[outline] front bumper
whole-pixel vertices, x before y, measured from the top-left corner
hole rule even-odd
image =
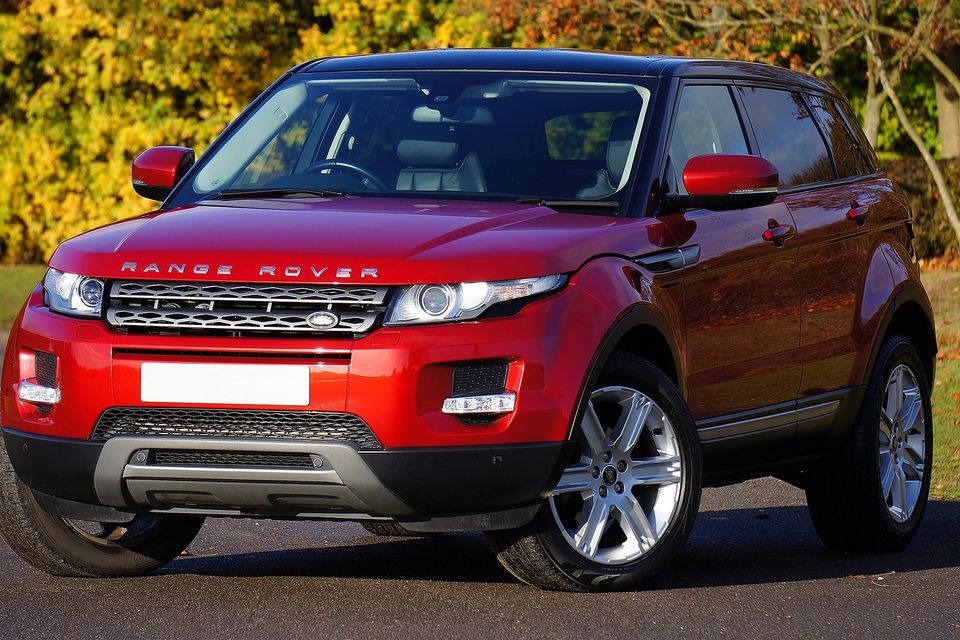
[[[548,443],[486,447],[430,448],[364,452],[342,443],[281,440],[248,440],[219,438],[117,437],[105,443],[44,436],[3,429],[4,443],[18,477],[34,491],[69,502],[110,507],[118,510],[261,517],[331,518],[378,517],[413,521],[436,517],[494,512],[537,504],[557,481],[569,454],[570,443]],[[244,465],[225,466],[157,463],[155,450],[235,454],[303,455],[322,462],[314,468],[290,468]]]
[[[155,335],[121,334],[103,322],[61,316],[44,307],[40,287],[33,292],[13,332],[3,364],[2,425],[22,432],[88,440],[101,416],[111,407],[158,407],[141,399],[141,368],[146,363],[205,363],[306,365],[309,369],[309,404],[297,410],[351,414],[364,420],[384,448],[480,446],[562,441],[567,438],[573,414],[596,349],[618,315],[601,304],[579,284],[580,273],[561,292],[529,303],[513,315],[468,322],[398,328],[384,327],[358,339]],[[487,423],[470,423],[443,412],[444,400],[453,394],[453,372],[458,366],[491,361],[505,362],[509,368],[504,392],[516,394],[515,410]],[[30,357],[39,351],[56,355],[61,402],[44,413],[18,397],[19,385],[31,378]],[[286,410],[284,406],[164,403],[171,408]]]

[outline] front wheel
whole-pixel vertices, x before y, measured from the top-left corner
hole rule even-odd
[[[520,529],[487,532],[488,539],[502,564],[515,576],[528,584],[551,590],[582,591],[632,588],[662,567],[684,544],[698,511],[701,489],[701,457],[695,424],[680,393],[670,379],[650,363],[627,353],[615,353],[605,365],[575,434],[576,443],[573,457],[534,522]]]
[[[12,550],[32,566],[51,575],[75,577],[119,577],[145,574],[176,558],[194,539],[204,521],[203,517],[137,514],[130,523],[118,524],[81,521],[61,517],[47,512],[39,505],[31,490],[17,478],[4,446],[0,441],[0,533]]]

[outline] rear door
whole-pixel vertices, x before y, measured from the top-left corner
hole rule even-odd
[[[833,102],[825,97],[768,87],[742,87],[742,95],[762,151],[780,170],[783,199],[791,210],[797,229],[799,291],[802,297],[800,343],[803,367],[798,398],[798,433],[804,435],[828,428],[840,404],[834,391],[851,385],[858,351],[854,338],[859,293],[862,289],[871,247],[869,210],[877,204],[880,195],[857,178],[870,172],[868,162],[853,140]]]
[[[770,205],[731,211],[690,210],[661,216],[681,247],[697,247],[700,260],[684,269],[683,292],[686,321],[686,387],[689,407],[698,421],[703,440],[718,440],[762,430],[791,438],[795,430],[795,404],[801,373],[799,353],[800,305],[796,266],[796,247],[793,237],[781,245],[762,239],[765,231],[772,227],[785,227],[793,234],[793,221],[787,206],[779,200]],[[690,157],[713,153],[756,153],[756,149],[740,115],[733,89],[721,83],[699,84],[682,85],[670,140],[668,170],[678,176],[672,188],[684,193],[680,175]]]
[[[818,405],[842,398],[850,388],[861,384],[865,334],[857,329],[861,326],[861,303],[877,233],[889,218],[902,214],[888,181],[876,175],[872,159],[860,146],[833,96],[806,94],[804,99],[818,124],[833,161],[836,179],[821,188],[794,195],[789,202],[800,232],[799,265],[803,292],[801,345],[804,364],[800,395],[802,403]],[[816,433],[817,423],[801,425],[801,433]]]

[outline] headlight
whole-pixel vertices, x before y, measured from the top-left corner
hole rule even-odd
[[[418,285],[401,288],[388,309],[385,325],[399,325],[444,322],[474,319],[496,304],[511,300],[539,295],[559,289],[565,284],[567,278],[563,274],[505,281]]]
[[[48,269],[43,285],[45,302],[49,308],[56,312],[72,316],[95,317],[100,316],[104,289],[104,284],[103,280],[61,272],[54,269]]]

